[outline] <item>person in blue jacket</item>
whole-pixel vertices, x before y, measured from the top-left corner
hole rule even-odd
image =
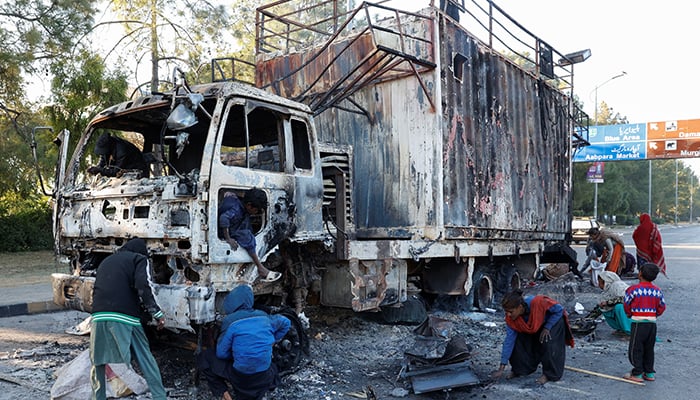
[[[262,399],[267,392],[275,389],[281,383],[277,367],[272,361],[273,345],[284,337],[290,329],[291,323],[289,319],[281,315],[270,315],[261,310],[253,309],[254,299],[252,288],[248,285],[239,285],[231,291],[224,301],[223,307],[226,314],[222,321],[220,333],[215,349],[208,349],[199,354],[198,361],[198,368],[207,381],[210,389],[215,398],[232,399],[228,391],[227,382],[231,384],[235,400],[253,400]]]
[[[277,280],[281,277],[281,273],[277,271],[270,271],[260,261],[256,251],[256,241],[255,236],[252,231],[250,216],[259,214],[268,208],[267,196],[263,190],[256,188],[246,190],[242,202],[232,190],[225,193],[218,211],[218,224],[220,237],[226,241],[230,246],[233,251],[237,250],[239,246],[245,249],[253,261],[257,268],[258,274],[264,282],[273,282]]]

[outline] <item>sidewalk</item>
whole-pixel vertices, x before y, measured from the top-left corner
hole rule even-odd
[[[2,295],[0,299],[0,318],[22,315],[34,314],[57,311],[64,309],[64,308],[53,303],[53,296],[51,283],[36,283],[34,284],[18,284],[12,287],[1,287]]]
[[[53,296],[51,280],[51,274],[60,271],[61,266],[56,265],[51,251],[36,251],[38,252],[14,253],[0,253],[0,300],[0,318],[57,311],[64,308],[53,303]]]

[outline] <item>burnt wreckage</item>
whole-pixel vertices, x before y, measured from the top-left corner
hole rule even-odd
[[[221,301],[236,284],[251,283],[258,299],[272,305],[289,305],[299,314],[309,302],[361,311],[398,310],[416,293],[466,295],[474,307],[489,307],[506,291],[533,277],[541,262],[575,262],[575,254],[569,247],[571,217],[571,154],[585,142],[572,99],[573,66],[569,59],[524,30],[522,43],[532,43],[536,60],[504,56],[488,44],[505,40],[486,28],[480,37],[435,6],[411,13],[389,7],[400,2],[366,3],[342,13],[336,1],[324,1],[290,14],[294,1],[281,1],[258,8],[255,84],[245,83],[222,71],[241,71],[243,63],[230,59],[213,60],[208,83],[188,85],[179,69],[173,73],[173,91],[149,94],[105,109],[92,119],[69,158],[69,132],[59,133],[61,148],[55,187],[55,245],[58,256],[70,265],[70,274],[53,274],[54,301],[66,307],[90,312],[93,276],[101,260],[134,236],[147,241],[157,296],[171,329],[189,331],[216,321]],[[268,269],[284,273],[274,284],[258,280],[250,256],[241,248],[234,251],[218,234],[217,210],[225,192],[243,193],[254,186],[267,194],[268,208],[252,219],[259,257]],[[142,149],[149,172],[126,170],[113,178],[85,173],[97,161],[91,150],[102,133],[125,138]],[[473,27],[518,25],[492,2],[449,1]]]

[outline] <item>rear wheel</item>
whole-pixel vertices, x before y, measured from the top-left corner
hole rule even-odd
[[[485,271],[480,271],[476,276],[474,283],[474,306],[478,309],[482,311],[493,306],[494,298],[494,280],[492,275]]]

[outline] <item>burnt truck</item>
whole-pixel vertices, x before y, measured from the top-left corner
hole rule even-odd
[[[572,152],[585,141],[576,127],[579,120],[573,102],[573,61],[524,29],[491,1],[446,1],[446,11],[433,4],[413,13],[390,7],[394,2],[363,3],[353,9],[338,1],[321,1],[305,8],[295,8],[294,1],[279,1],[256,9],[257,44],[252,83],[235,76],[243,64],[232,59],[215,59],[195,84],[192,76],[174,69],[172,90],[144,95],[106,109],[92,119],[69,156],[70,132],[59,133],[60,151],[55,190],[55,246],[58,257],[70,267],[67,274],[53,273],[54,302],[67,308],[91,311],[92,284],[100,262],[134,236],[147,241],[155,290],[170,328],[185,330],[215,321],[221,300],[236,284],[251,283],[259,299],[292,306],[300,313],[308,303],[351,308],[358,312],[397,309],[415,296],[465,295],[471,307],[489,307],[505,292],[534,277],[542,263],[575,263],[575,254],[570,248]],[[256,279],[256,267],[244,249],[233,250],[218,231],[218,210],[226,192],[242,196],[250,187],[264,190],[269,206],[251,218],[259,258],[268,269],[281,272],[283,278],[271,283]],[[86,173],[97,161],[93,151],[97,138],[104,133],[129,140],[141,149],[149,171],[123,170],[114,177]],[[506,22],[521,30],[531,45],[523,54],[496,50],[496,43],[508,44]]]

